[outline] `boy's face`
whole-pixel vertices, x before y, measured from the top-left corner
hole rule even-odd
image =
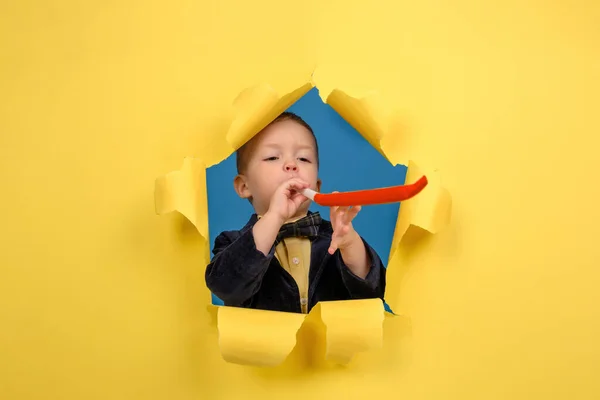
[[[291,178],[298,178],[308,183],[311,189],[319,191],[321,184],[318,178],[318,170],[316,149],[313,136],[305,127],[292,120],[283,120],[270,125],[252,139],[248,153],[245,171],[234,179],[234,185],[238,195],[243,198],[252,198],[252,203],[256,213],[263,216],[268,209],[272,195],[281,184]],[[297,215],[302,215],[306,213],[310,204],[306,202],[298,211]]]

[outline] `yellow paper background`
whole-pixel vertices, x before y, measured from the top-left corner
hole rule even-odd
[[[0,15],[0,168],[3,185],[0,278],[0,394],[7,399],[61,399],[332,398],[478,399],[483,398],[597,398],[600,388],[594,372],[600,359],[599,330],[599,219],[596,168],[600,103],[599,3],[587,1],[481,3],[463,0],[450,4],[432,1],[403,3],[333,1],[299,7],[273,2],[136,2],[114,3],[24,1],[1,4]],[[410,316],[410,320],[385,318],[383,349],[359,355],[355,362],[344,368],[296,368],[293,362],[272,370],[228,364],[220,356],[214,311],[203,278],[207,247],[194,227],[178,214],[157,218],[151,196],[156,176],[181,168],[183,156],[197,156],[208,165],[224,157],[211,147],[229,127],[231,100],[244,88],[267,81],[281,94],[300,87],[317,64],[330,79],[329,85],[355,94],[380,89],[383,102],[399,113],[386,117],[398,135],[390,143],[399,158],[418,160],[418,167],[437,168],[453,200],[451,224],[437,235],[407,234],[395,253],[389,270],[388,300],[395,311]]]

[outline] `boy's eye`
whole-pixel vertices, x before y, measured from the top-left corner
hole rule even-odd
[[[308,163],[312,162],[308,159],[303,157],[300,157],[299,160],[303,162],[310,162]]]
[[[273,157],[269,157],[264,160],[267,161],[271,161],[276,160],[279,158],[275,156],[271,156]]]

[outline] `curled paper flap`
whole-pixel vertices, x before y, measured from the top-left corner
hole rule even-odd
[[[338,74],[335,69],[319,67],[313,74],[313,82],[319,89],[319,94],[322,100],[329,105],[346,121],[364,137],[385,159],[394,164],[383,150],[381,140],[389,133],[391,114],[380,95],[377,91],[349,87],[345,84],[343,91],[340,87],[340,82],[336,82]]]
[[[155,183],[155,209],[157,214],[161,215],[175,211],[179,212],[191,222],[205,239],[208,239],[208,211],[206,185],[206,170],[205,165],[200,159],[188,157],[185,158],[181,169],[167,174],[158,178]]]
[[[232,152],[238,149],[266,126],[280,114],[288,108],[305,94],[314,86],[309,82],[288,94],[281,96],[269,84],[263,84],[243,90],[234,101],[235,116],[226,135],[226,139],[232,148]]]
[[[433,234],[437,233],[450,223],[452,200],[449,192],[442,186],[440,181],[439,172],[435,171],[427,172],[429,184],[422,191],[419,195],[402,203],[397,220],[392,247],[390,251],[390,259],[391,259],[400,242],[411,225],[419,227]],[[425,173],[413,161],[409,161],[406,178],[406,182],[413,182]]]
[[[342,364],[349,363],[354,355],[359,352],[364,352],[381,347],[383,331],[384,309],[380,299],[369,299],[367,300],[355,300],[320,303],[321,318],[326,328],[326,359]]]
[[[283,362],[296,344],[296,334],[304,320],[305,316],[301,314],[277,312],[261,310],[254,310],[232,307],[219,307],[217,316],[218,320],[219,341],[222,357],[229,362],[241,364],[261,366],[274,366]]]
[[[348,364],[356,353],[382,347],[384,309],[381,299],[357,300],[323,302],[316,305],[308,315],[301,314],[227,307],[218,307],[219,344],[222,356],[226,361],[245,365],[266,366],[276,366],[284,362],[295,346],[301,344],[304,349],[320,353],[323,348],[325,354],[315,354],[315,357],[323,356],[325,360],[340,364]],[[301,328],[311,330],[312,334],[297,334]]]
[[[388,114],[385,109],[376,93],[371,93],[364,97],[356,98],[349,95],[343,91],[338,89],[334,89],[327,98],[327,103],[343,118],[367,140],[373,147],[379,151],[382,156],[391,162],[388,156],[383,150],[381,146],[381,141],[388,131]]]

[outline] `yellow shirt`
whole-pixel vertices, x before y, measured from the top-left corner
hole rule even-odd
[[[300,300],[302,313],[307,313],[308,307],[308,297],[309,275],[311,256],[311,243],[308,238],[300,237],[290,237],[282,240],[275,248],[275,256],[283,268],[294,278],[299,290]],[[262,218],[259,214],[258,218]]]
[[[281,265],[294,279],[299,289],[300,300],[302,312],[307,314],[309,277],[311,250],[311,241],[307,238],[292,237],[284,239],[275,247],[275,255]]]

